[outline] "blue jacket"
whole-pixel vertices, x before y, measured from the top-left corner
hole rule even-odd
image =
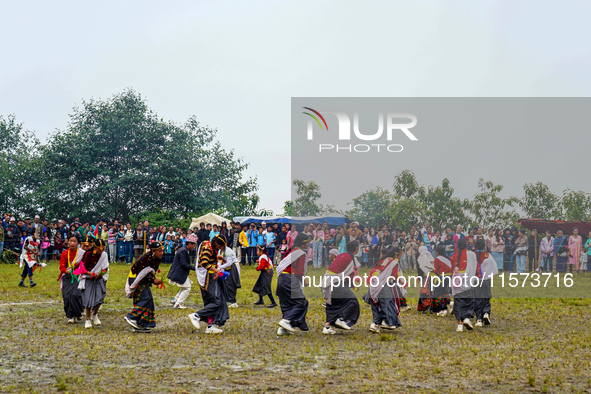
[[[169,272],[167,276],[168,279],[179,284],[183,284],[186,280],[191,270],[195,270],[194,266],[190,264],[189,253],[188,249],[183,245],[176,253],[172,264]]]

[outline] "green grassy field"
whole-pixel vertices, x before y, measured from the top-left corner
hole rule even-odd
[[[456,334],[454,319],[419,314],[413,310],[401,314],[402,328],[392,333],[372,334],[367,330],[371,320],[370,308],[362,302],[361,319],[353,330],[342,335],[326,336],[320,334],[325,314],[319,298],[310,299],[308,322],[312,331],[288,337],[277,337],[276,333],[280,310],[252,306],[256,296],[250,291],[258,275],[253,267],[242,269],[242,288],[237,295],[240,308],[230,308],[231,317],[220,336],[211,336],[195,331],[187,318],[187,314],[202,305],[198,289],[195,284],[185,310],[171,309],[169,301],[179,288],[169,285],[163,290],[155,289],[157,326],[152,334],[134,334],[122,318],[132,305],[123,292],[128,269],[127,265],[112,265],[105,304],[100,314],[102,327],[84,331],[83,324],[67,325],[59,288],[57,263],[52,263],[33,279],[39,284],[34,288],[17,288],[20,272],[16,265],[0,265],[0,390],[4,392],[91,392],[106,391],[120,393],[229,391],[384,392],[530,391],[535,392],[591,392],[591,331],[588,322],[591,315],[589,299],[552,299],[514,298],[492,299],[492,326]],[[575,276],[575,281],[586,287],[591,279],[586,273]],[[416,299],[409,299],[409,305],[416,306]]]

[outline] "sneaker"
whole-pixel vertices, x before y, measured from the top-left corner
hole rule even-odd
[[[345,330],[351,330],[351,327],[348,326],[346,322],[339,318],[333,323],[338,327]]]
[[[407,305],[408,306],[405,306],[400,309],[402,311],[400,312],[404,312],[412,309],[411,308],[411,307]]]
[[[473,327],[471,322],[469,318],[465,318],[462,323],[464,327],[465,327],[469,330],[473,330]]]
[[[369,331],[376,333],[380,333],[380,327],[374,323],[371,323],[370,328],[369,326]]]
[[[446,310],[444,310],[437,313],[438,318],[439,317],[446,317],[448,313],[448,311]]]
[[[173,307],[177,309],[186,309],[187,307],[182,304],[175,304]]]
[[[189,318],[194,327],[199,330],[201,328],[200,321],[199,317],[198,317],[193,313],[188,315]]]
[[[31,282],[30,285],[31,288],[36,286],[37,284],[33,282]]]
[[[488,313],[485,313],[483,317],[484,326],[485,325],[489,325],[491,324],[490,317]]]
[[[290,332],[282,327],[279,327],[277,333],[278,336],[291,335],[295,335],[291,332]]]
[[[213,326],[207,328],[205,331],[205,333],[210,334],[220,334],[224,331],[220,329],[220,328],[215,325],[211,325]]]
[[[143,329],[137,324],[137,322],[132,319],[131,319],[126,316],[125,315],[124,320],[135,330],[139,330]]]
[[[176,297],[175,297],[169,302],[173,305],[177,304],[176,303]]]
[[[25,286],[23,282],[20,282],[18,286],[21,287],[27,287],[26,284]]]
[[[447,306],[447,311],[449,315],[451,315],[453,311],[454,301],[451,301]]]
[[[329,335],[333,335],[337,334],[337,330],[336,332],[332,327],[328,326],[325,325],[322,331],[322,334]]]
[[[326,303],[322,303],[321,305],[325,308],[326,308]]]
[[[380,328],[382,328],[388,330],[394,330],[398,327],[395,326],[391,326],[389,325],[384,321],[382,321],[381,325],[380,323]]]
[[[89,329],[92,328],[92,324],[91,320],[87,319],[85,322],[85,326],[84,327],[85,329]]]
[[[76,322],[81,322],[82,321],[82,317],[76,317]]]
[[[133,331],[135,333],[151,333],[151,329],[149,328],[140,328],[138,329],[134,328]]]
[[[291,326],[290,321],[285,319],[281,319],[278,324],[279,324],[279,326],[292,333],[296,332],[295,331],[295,329]]]
[[[483,327],[483,325],[482,320],[477,320],[477,321],[474,326],[477,327]]]
[[[233,304],[229,304],[228,307],[234,308],[238,307],[238,304],[236,303],[231,303]]]
[[[277,307],[279,305],[276,303],[274,303],[267,306],[268,309],[269,307],[269,309]]]
[[[101,322],[98,317],[98,314],[93,314],[91,318],[92,320],[92,324],[96,326],[100,326],[101,324]]]
[[[261,301],[254,302],[254,305],[264,305],[264,301],[263,300],[259,300]]]
[[[461,324],[459,324],[456,329],[456,332],[463,332],[463,325]]]
[[[77,318],[70,318],[67,322],[67,324],[75,324],[77,320],[75,319]]]

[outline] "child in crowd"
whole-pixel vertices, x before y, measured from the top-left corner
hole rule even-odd
[[[48,261],[47,256],[48,248],[50,247],[51,243],[48,236],[47,232],[44,232],[41,244],[42,255],[40,260],[47,262]]]
[[[166,264],[170,264],[172,263],[172,259],[174,244],[173,240],[171,235],[167,235],[167,238],[164,244],[164,263]]]
[[[285,258],[285,256],[288,250],[288,247],[287,240],[283,238],[282,243],[279,247],[279,251],[281,256],[281,259]]]

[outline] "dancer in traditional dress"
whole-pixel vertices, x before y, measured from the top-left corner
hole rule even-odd
[[[229,304],[228,307],[238,307],[237,301],[236,299],[237,289],[241,288],[240,273],[240,262],[232,248],[225,246],[224,248],[218,251],[218,268],[229,273],[230,274],[225,281],[224,285],[226,290],[227,300]],[[227,242],[226,236],[222,238]]]
[[[307,252],[311,238],[307,234],[299,233],[293,242],[293,247],[279,264],[277,268],[278,276],[276,294],[278,296],[282,313],[282,318],[279,322],[278,335],[289,335],[295,333],[295,328],[299,328],[302,331],[310,331],[306,321],[306,316],[309,304],[304,294],[303,289],[305,285],[304,278],[307,268]]]
[[[364,297],[364,301],[371,306],[373,320],[369,328],[371,332],[379,333],[382,329],[393,330],[402,326],[399,318],[400,310],[400,301],[405,290],[399,286],[398,279],[400,275],[400,269],[399,262],[402,252],[400,248],[396,246],[388,246],[383,250],[381,258],[376,266],[369,272],[369,288],[368,292]]]
[[[465,238],[460,238],[457,243],[457,252],[452,256],[451,261],[454,267],[452,279],[452,290],[454,297],[454,301],[453,310],[458,323],[457,331],[462,332],[464,327],[469,330],[474,329],[470,320],[474,315],[474,293],[471,284],[472,278],[476,276],[477,262],[475,253],[471,251],[467,250],[467,242]]]
[[[420,296],[417,307],[417,311],[427,313],[431,307],[431,284],[430,275],[434,268],[434,258],[426,246],[420,246],[418,250],[419,256],[417,260],[419,268],[419,272],[422,273],[423,284],[420,290]]]
[[[29,279],[29,283],[31,288],[36,286],[32,279],[34,271],[37,266],[42,267],[46,267],[46,263],[38,263],[36,257],[39,253],[39,242],[34,233],[33,234],[25,238],[22,248],[22,251],[20,257],[20,267],[24,269],[21,275],[21,279],[18,286],[22,287],[26,287],[23,282],[28,274]]]
[[[484,325],[490,325],[491,321],[490,318],[491,308],[490,299],[492,298],[491,285],[492,277],[498,273],[498,269],[494,258],[489,253],[484,250],[485,246],[484,242],[476,241],[476,255],[478,264],[477,267],[477,274],[480,281],[478,287],[474,289],[474,308],[477,321],[475,325],[477,327],[481,327]]]
[[[106,284],[109,274],[109,266],[107,253],[104,252],[105,242],[100,239],[94,239],[94,246],[86,251],[80,263],[74,272],[78,277],[79,282],[78,289],[81,290],[82,302],[85,309],[85,328],[89,329],[95,326],[100,326],[101,322],[98,317],[98,311],[104,301],[106,294]],[[86,243],[89,243],[89,236],[87,235]]]
[[[156,326],[154,313],[155,307],[151,288],[152,284],[158,286],[162,285],[162,280],[156,277],[156,273],[159,272],[159,266],[162,260],[164,249],[163,245],[159,241],[155,241],[149,244],[149,251],[138,258],[131,266],[125,288],[126,296],[133,299],[133,309],[123,318],[129,325],[133,327],[134,332],[149,333]]]
[[[451,300],[450,302],[452,266],[451,261],[446,257],[445,246],[443,245],[438,245],[435,249],[436,257],[433,263],[434,267],[431,273],[430,272],[432,289],[431,304],[431,311],[437,314],[438,317],[444,317],[451,313],[453,306]],[[438,281],[434,278],[437,277]]]
[[[229,318],[229,314],[226,291],[224,280],[226,276],[217,266],[217,251],[226,249],[226,244],[225,239],[219,236],[215,236],[211,241],[205,241],[201,243],[197,254],[198,258],[197,267],[197,276],[204,304],[204,308],[188,316],[191,322],[195,328],[200,329],[202,320],[208,325],[204,333],[213,334],[218,334],[224,332],[220,327],[224,325]]]
[[[325,300],[326,321],[322,333],[330,335],[337,334],[333,327],[345,330],[351,330],[352,326],[358,321],[360,313],[359,303],[356,296],[351,289],[353,286],[353,278],[357,276],[357,271],[360,265],[355,256],[358,253],[360,245],[359,241],[355,240],[350,242],[346,245],[347,253],[338,254],[327,270],[323,279],[322,293]]]
[[[62,252],[60,259],[60,274],[58,278],[60,282],[60,287],[64,304],[64,311],[68,319],[68,324],[73,324],[82,320],[82,315],[84,311],[82,300],[81,292],[78,288],[78,280],[73,274],[73,272],[82,258],[85,252],[79,248],[79,239],[77,235],[69,235],[67,242],[68,248]]]
[[[258,294],[259,300],[253,304],[256,305],[264,305],[263,297],[267,295],[271,303],[267,308],[273,308],[277,306],[272,293],[272,282],[274,267],[272,261],[267,255],[265,246],[259,246],[257,251],[259,258],[256,270],[260,272],[259,277],[252,290],[254,293]]]
[[[180,289],[171,302],[175,308],[182,309],[186,308],[184,304],[189,295],[193,283],[189,277],[191,270],[197,269],[190,262],[190,252],[194,251],[198,241],[198,237],[194,234],[190,234],[187,238],[185,245],[176,252],[174,259],[167,277],[172,285],[177,285]]]

